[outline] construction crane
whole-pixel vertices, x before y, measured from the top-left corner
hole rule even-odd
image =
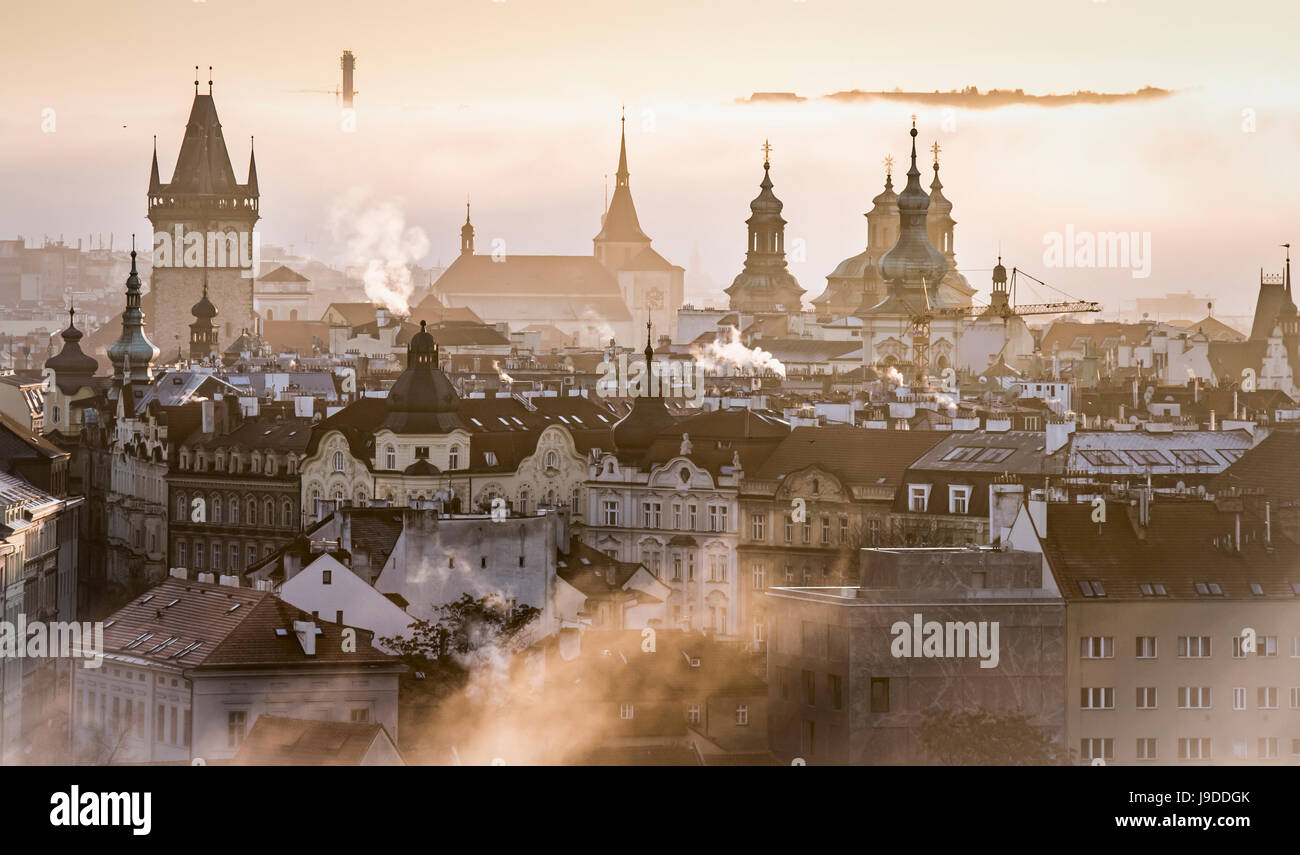
[[[1099,302],[1076,300],[1057,302],[1015,305],[1014,296],[1017,275],[1023,275],[1048,288],[1053,286],[1013,266],[1009,284],[1006,271],[999,256],[997,265],[994,269],[990,306],[931,307],[928,288],[923,281],[924,307],[914,311],[910,320],[912,336],[913,361],[919,383],[923,385],[928,379],[930,347],[930,324],[935,319],[968,319],[998,316],[1006,325],[1011,317],[1089,312],[1094,313],[1102,311]]]

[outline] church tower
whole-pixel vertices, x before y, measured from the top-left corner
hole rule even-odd
[[[877,268],[877,263],[884,252],[893,246],[897,238],[898,222],[897,196],[892,183],[892,157],[885,157],[886,177],[883,191],[873,198],[873,208],[864,215],[867,220],[867,243],[864,251],[842,261],[827,277],[827,289],[812,301],[820,321],[827,321],[852,315],[860,309],[872,307],[884,297],[883,286]]]
[[[630,190],[626,143],[625,116],[622,120],[619,160],[614,192],[607,210],[603,218],[601,232],[593,239],[595,256],[600,263],[612,272],[629,268],[632,261],[651,245],[651,240],[640,227]]]
[[[119,337],[108,349],[108,356],[113,367],[112,383],[108,393],[109,399],[115,401],[122,395],[124,390],[133,390],[135,397],[140,397],[153,379],[153,364],[159,355],[159,350],[144,332],[144,314],[141,309],[142,288],[136,265],[137,252],[133,249],[131,253],[131,268],[126,284],[126,308],[122,315],[122,331]],[[134,400],[127,400],[125,412],[129,414],[133,413]]]
[[[467,197],[466,210],[466,220],[461,229],[461,255],[473,255],[475,250],[474,247],[474,229],[471,223],[470,216],[470,204]]]
[[[192,362],[216,361],[219,351],[218,344],[219,340],[218,327],[212,321],[218,314],[218,310],[209,298],[207,285],[205,282],[201,299],[189,310],[196,321],[190,324],[190,334],[189,357]]]
[[[784,245],[784,229],[786,222],[782,217],[783,203],[775,196],[770,175],[770,144],[764,142],[764,177],[760,185],[760,194],[750,203],[751,217],[747,219],[748,243],[744,269],[725,291],[730,297],[729,309],[744,313],[771,313],[796,314],[802,311],[802,289],[788,269]]]
[[[154,304],[151,326],[152,338],[166,350],[177,349],[190,338],[184,320],[190,308],[202,299],[205,282],[213,300],[223,308],[225,340],[234,340],[240,330],[258,328],[254,320],[253,231],[259,215],[259,193],[255,160],[251,145],[247,183],[240,184],[235,177],[213,100],[211,79],[207,94],[200,94],[196,78],[194,100],[171,181],[165,184],[160,181],[156,144],[150,179],[148,216],[154,231],[154,255],[151,288]]]

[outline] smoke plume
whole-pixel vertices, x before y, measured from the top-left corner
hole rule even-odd
[[[409,301],[413,290],[409,265],[421,258],[429,251],[430,243],[424,231],[417,226],[406,226],[404,212],[395,202],[369,199],[365,191],[354,190],[335,202],[329,213],[329,226],[333,238],[345,245],[346,259],[349,266],[360,267],[366,294],[370,301],[384,305],[392,314],[406,316],[410,313]]]

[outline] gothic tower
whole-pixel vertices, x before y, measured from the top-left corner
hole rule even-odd
[[[770,145],[765,142],[764,177],[760,185],[760,194],[750,203],[751,217],[747,219],[748,243],[744,269],[725,291],[730,297],[730,309],[745,313],[769,313],[798,314],[802,309],[802,289],[788,270],[784,244],[784,228],[786,222],[781,215],[783,204],[774,194],[770,173]]]
[[[625,117],[622,122],[619,160],[614,192],[608,208],[603,218],[601,232],[593,239],[595,256],[609,271],[618,271],[629,267],[629,263],[651,245],[651,239],[641,230],[630,191],[626,144]]]
[[[149,218],[154,230],[152,338],[170,353],[190,338],[184,320],[190,308],[201,300],[205,282],[214,302],[223,308],[224,327],[218,331],[231,341],[243,330],[254,330],[253,285],[253,230],[259,216],[259,194],[255,160],[251,147],[247,183],[241,184],[236,180],[215,107],[209,79],[209,93],[200,95],[196,78],[194,100],[171,181],[165,184],[160,181],[156,144],[149,188]]]
[[[470,216],[470,204],[467,198],[466,209],[466,220],[461,229],[461,255],[474,255],[474,228],[471,223]]]

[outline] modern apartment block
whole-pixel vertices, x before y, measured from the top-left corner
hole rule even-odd
[[[1140,501],[1135,505],[1110,501],[1100,524],[1090,504],[1046,504],[1041,543],[1066,601],[1066,734],[1081,763],[1182,765],[1300,764],[1300,548],[1274,530],[1268,510],[1262,518],[1252,515],[1240,498]]]
[[[1047,738],[1058,742],[1064,734],[1064,605],[1050,578],[1043,578],[1041,557],[1032,553],[984,548],[876,548],[862,550],[861,581],[856,587],[770,589],[767,593],[771,632],[768,645],[769,733],[773,753],[788,762],[883,765],[935,763],[937,759],[922,747],[920,730],[925,711],[985,712],[993,716],[1025,715]]]

